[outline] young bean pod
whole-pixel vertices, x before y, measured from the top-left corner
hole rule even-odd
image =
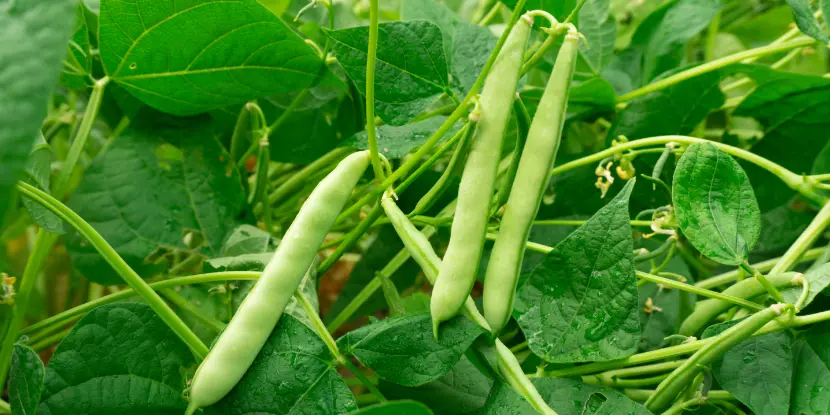
[[[794,308],[789,304],[776,304],[756,313],[724,331],[714,338],[712,342],[705,345],[675,370],[662,382],[658,386],[654,393],[645,403],[645,407],[654,413],[658,413],[667,408],[690,382],[695,378],[702,368],[708,366],[716,359],[745,339],[751,336],[766,324],[779,316],[784,312]]]
[[[432,285],[436,282],[441,265],[441,261],[434,251],[426,236],[418,230],[398,207],[388,191],[384,196],[381,203],[387,216],[412,257],[421,268]],[[521,369],[521,365],[511,351],[496,337],[495,344],[498,370],[508,383],[540,413],[546,415],[558,415],[555,411],[551,409]],[[490,330],[488,323],[478,310],[472,297],[466,296],[462,310],[465,316],[485,329]]]
[[[484,282],[483,303],[485,317],[496,335],[506,325],[512,315],[513,303],[525,247],[531,227],[548,183],[558,149],[565,118],[569,91],[578,52],[579,36],[572,28],[565,38],[549,80],[529,129],[527,140],[524,148],[506,205],[499,232],[490,257]]]
[[[508,123],[532,22],[531,17],[523,16],[511,31],[486,80],[479,102],[480,117],[459,187],[458,201],[449,244],[436,281],[431,300],[431,309],[434,335],[437,339],[439,324],[453,317],[458,313],[472,289],[483,247],[496,175],[500,158],[504,134]]]
[[[217,340],[195,374],[190,391],[190,402],[186,414],[192,414],[199,408],[214,404],[228,394],[239,381],[251,365],[273,330],[309,267],[316,257],[318,249],[369,163],[369,153],[365,151],[349,155],[326,177],[316,187],[300,210],[256,284],[244,300],[233,318]]]

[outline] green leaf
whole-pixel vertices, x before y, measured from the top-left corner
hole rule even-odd
[[[312,330],[292,316],[284,315],[247,372],[230,393],[216,404],[205,409],[205,415],[269,413],[278,414],[342,414],[357,409],[354,397],[345,383],[338,374],[333,358],[325,344]]]
[[[17,0],[0,8],[0,62],[4,63],[0,71],[0,91],[4,91],[0,100],[0,186],[0,223],[10,205],[15,184],[23,172],[27,158],[38,135],[41,123],[46,115],[49,100],[58,79],[72,24],[74,2],[69,0]]]
[[[37,353],[26,345],[16,344],[12,356],[12,362],[9,377],[9,385],[8,392],[12,415],[22,415],[35,414],[43,392],[45,371],[44,365]]]
[[[633,246],[628,208],[629,199],[635,180],[630,180],[619,194],[582,226],[555,247],[532,273],[527,281],[519,290],[516,310],[520,315],[519,324],[528,340],[529,349],[548,362],[557,363],[616,360],[635,353],[640,335],[638,312],[638,298],[633,259]]]
[[[796,173],[808,173],[821,150],[827,143],[825,134],[830,125],[830,120],[826,110],[830,104],[830,79],[775,71],[756,67],[753,71],[752,76],[756,83],[756,88],[740,105],[734,112],[734,116],[754,118],[764,126],[764,138],[752,147],[752,152]],[[765,212],[790,202],[795,192],[784,184],[781,180],[762,168],[748,163],[744,163],[747,174],[754,186],[761,210]]]
[[[700,252],[709,258],[725,265],[737,265],[744,262],[758,239],[760,231],[760,211],[752,187],[746,174],[741,167],[731,156],[709,143],[697,143],[688,147],[679,161],[674,175],[672,197],[676,215],[683,233]]]
[[[809,293],[802,309],[808,305],[823,291],[830,285],[830,264],[824,264],[817,268],[811,269],[803,274],[809,283]],[[802,294],[804,288],[800,285],[796,285],[791,288],[782,289],[781,293],[784,297],[785,301],[792,304],[796,302]]]
[[[426,20],[437,24],[442,32],[444,50],[452,78],[450,81],[455,91],[465,94],[469,91],[480,73],[497,42],[496,38],[491,31],[486,28],[464,20],[442,3],[436,0],[411,0],[402,2],[401,12],[403,20]]]
[[[50,192],[51,170],[53,155],[50,147],[41,134],[37,139],[34,148],[30,154],[25,171],[28,178],[27,182],[48,193]],[[33,220],[46,231],[61,234],[65,233],[63,222],[59,217],[41,205],[22,195],[21,199]]]
[[[75,23],[72,36],[69,43],[69,50],[64,61],[63,70],[60,79],[60,84],[68,88],[81,89],[91,85],[91,80],[90,76],[92,63],[92,56],[90,52],[90,45],[89,26],[87,22],[88,15],[86,7],[82,2],[78,2],[76,9]]]
[[[378,386],[383,395],[389,399],[410,399],[418,401],[426,405],[436,413],[450,415],[474,413],[484,407],[486,399],[493,384],[492,380],[482,373],[466,356],[462,356],[454,368],[437,380],[415,387],[404,387],[381,379]]]
[[[822,29],[819,22],[813,14],[813,11],[808,0],[787,0],[787,3],[792,10],[793,19],[801,32],[825,44],[830,43],[830,37]]]
[[[238,217],[245,208],[245,195],[240,178],[227,153],[213,137],[209,126],[198,120],[188,120],[183,127],[142,125],[129,129],[113,142],[107,151],[93,161],[68,205],[94,227],[141,276],[150,276],[164,269],[162,265],[144,262],[147,257],[168,253],[176,249],[191,249],[184,241],[186,233],[198,233],[203,243],[195,251],[207,257],[219,256],[223,241],[236,227]],[[99,254],[76,234],[71,234],[66,242],[75,267],[91,280],[107,285],[123,283]]]
[[[105,305],[94,309],[82,318],[60,344],[46,367],[45,386],[37,413],[42,415],[57,414],[94,414],[117,413],[127,415],[141,415],[149,413],[161,415],[180,415],[187,405],[182,396],[185,379],[182,369],[195,363],[192,353],[148,305],[137,303]]]
[[[100,53],[106,72],[110,78],[147,104],[162,111],[178,115],[191,115],[257,98],[304,89],[313,83],[323,63],[315,51],[277,17],[255,0],[192,0],[188,1],[164,0],[112,0],[101,3],[100,22]]]
[[[673,85],[662,90],[639,97],[630,102],[617,116],[607,137],[608,142],[624,134],[629,140],[664,135],[688,135],[707,117],[710,112],[719,108],[724,104],[725,98],[719,87],[722,76],[720,72],[710,72]]]
[[[247,224],[243,224],[233,230],[224,243],[220,254],[224,256],[232,256],[248,254],[272,252],[279,241],[274,238],[267,232],[257,227]]]
[[[427,407],[420,403],[412,401],[395,401],[393,402],[387,402],[378,404],[356,411],[349,413],[355,415],[430,415],[433,413]]]
[[[618,92],[624,92],[650,82],[663,73],[678,67],[683,61],[686,44],[708,26],[711,21],[723,7],[723,2],[716,0],[678,0],[654,11],[638,26],[629,47],[606,68],[605,77],[628,78],[627,82],[619,80],[611,82],[618,88]]]
[[[441,116],[436,116],[424,120],[401,126],[384,125],[377,128],[377,137],[379,150],[386,157],[392,159],[400,159],[412,150],[426,142],[441,125],[446,121],[447,117]],[[360,150],[368,149],[368,136],[364,130],[341,142],[341,146],[348,146]],[[443,141],[452,136],[461,128],[461,124],[457,123],[444,135]]]
[[[775,415],[788,413],[790,392],[792,386],[793,356],[791,348],[792,336],[786,332],[776,332],[746,339],[735,346],[712,364],[712,373],[719,384],[758,415]],[[707,328],[703,334],[704,338],[716,336],[741,320],[734,320]]]
[[[830,411],[830,396],[827,392],[830,388],[830,323],[824,322],[811,328],[804,337],[793,345],[794,365],[792,384],[792,392],[790,402],[790,413],[795,414],[827,415]]]
[[[580,33],[585,36],[585,41],[580,43],[580,52],[595,76],[599,75],[608,63],[612,61],[614,57],[616,37],[616,22],[609,12],[611,0],[586,0],[579,13],[579,20],[578,25]]]
[[[430,313],[404,315],[400,317],[388,318],[377,323],[359,328],[338,339],[338,344],[343,352],[355,356],[361,364],[374,370],[380,378],[404,386],[419,386],[435,380],[443,376],[454,367],[462,355],[478,337],[484,333],[484,329],[465,317],[460,316],[453,319],[444,326],[438,341],[433,338]]]
[[[538,378],[533,380],[533,384],[549,405],[553,409],[560,415],[651,415],[651,413],[639,404],[634,402],[621,393],[614,390],[597,386],[584,384],[579,380],[560,378]]]
[[[537,411],[522,397],[516,393],[513,389],[501,382],[497,382],[492,389],[481,415],[536,415]]]
[[[442,93],[451,93],[448,72],[447,60],[443,47],[443,38],[440,27],[427,21],[411,21],[384,23],[379,26],[378,38],[377,61],[375,77],[375,103],[378,116],[390,125],[403,125],[425,110]],[[328,32],[334,42],[334,51],[340,64],[361,93],[365,95],[366,68],[368,44],[368,27],[364,26]]]

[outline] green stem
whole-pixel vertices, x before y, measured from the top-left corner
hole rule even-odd
[[[373,396],[377,398],[379,402],[387,402],[387,400],[384,396],[374,384],[367,378],[365,374],[361,371],[348,359],[344,359],[342,363],[357,379],[361,382],[363,386],[367,388]]]
[[[24,271],[18,292],[15,298],[16,303],[13,316],[7,330],[4,334],[2,346],[0,346],[0,390],[5,383],[15,342],[18,337],[28,306],[29,298],[42,269],[47,256],[57,240],[58,236],[42,229],[37,232],[33,249]],[[86,144],[99,111],[105,88],[110,79],[105,77],[95,82],[89,101],[78,131],[74,139],[55,183],[54,190],[55,199],[60,200],[65,196],[69,189],[70,180]],[[47,193],[37,191],[51,198]]]
[[[658,257],[668,252],[671,248],[675,246],[676,242],[676,237],[669,237],[663,244],[653,251],[649,251],[643,254],[637,255],[633,258],[637,262],[644,262]]]
[[[164,301],[117,253],[96,230],[73,211],[49,195],[32,186],[19,181],[17,188],[20,192],[54,213],[68,223],[86,239],[126,282],[133,289],[141,296],[177,336],[185,342],[197,358],[202,359],[207,355],[208,349],[201,341]]]
[[[705,143],[711,143],[726,153],[756,165],[770,172],[784,182],[787,186],[812,200],[820,200],[823,205],[825,198],[819,197],[805,181],[803,177],[767,159],[742,149],[729,145],[693,137],[676,135],[669,135],[641,139],[625,142],[585,157],[560,165],[552,170],[551,176],[555,176],[583,166],[595,164],[604,159],[631,149],[650,146],[661,146],[671,142],[684,144]]]
[[[739,279],[742,271],[739,268],[707,279],[706,279],[695,284],[697,287],[710,289],[722,285],[731,283]],[[771,270],[781,259],[780,257],[753,264],[753,268],[761,272],[765,272]],[[798,262],[809,261],[820,257],[826,248],[815,248],[805,252],[799,259]]]
[[[511,17],[507,23],[502,34],[478,77],[463,100],[426,142],[407,160],[378,186],[343,212],[338,219],[338,224],[358,211],[361,207],[374,200],[399,179],[406,176],[421,163],[421,159],[432,150],[432,149],[450,129],[471,107],[506,40],[509,33],[520,17],[526,0],[518,0]]]
[[[792,309],[792,305],[776,304],[745,319],[716,336],[711,338],[712,341],[703,346],[679,367],[671,373],[669,377],[658,386],[654,393],[645,403],[646,408],[655,413],[668,407],[695,376],[700,372],[701,368],[707,366],[741,341],[751,336],[769,322],[781,315],[788,308]]]
[[[714,60],[714,53],[716,45],[716,40],[720,24],[721,13],[719,11],[712,20],[708,28],[706,36],[706,42],[704,52],[704,60],[708,62]]]
[[[487,26],[496,16],[501,8],[502,4],[500,0],[494,3],[493,5],[481,19],[476,23],[480,26]]]
[[[710,290],[704,289],[678,281],[650,274],[640,271],[636,271],[637,277],[642,279],[669,287],[678,289],[706,297],[722,300],[743,307],[749,308],[757,311],[765,308],[762,305],[740,298]]]
[[[225,328],[225,324],[205,314],[189,301],[176,291],[168,288],[168,289],[159,290],[165,298],[180,309],[186,312],[194,317],[218,334]]]
[[[639,388],[658,384],[667,378],[669,374],[663,374],[645,378],[631,379],[608,379],[597,376],[587,376],[582,378],[582,382],[589,384],[598,384],[616,388]]]
[[[533,222],[533,226],[581,226],[585,224],[588,220],[537,220]],[[650,227],[652,223],[651,221],[641,220],[631,220],[630,222],[631,226],[644,227]]]
[[[62,200],[68,191],[69,184],[72,174],[83,151],[86,143],[98,114],[106,86],[109,82],[109,78],[105,77],[95,82],[82,120],[79,129],[71,146],[58,176],[55,182],[53,195],[56,199]]]
[[[268,184],[269,185],[268,171],[270,163],[270,145],[267,134],[264,134],[259,140],[259,153],[257,158],[255,190],[255,197],[252,205],[256,206],[258,203],[261,207],[261,215],[266,230],[269,234],[275,230],[272,223],[271,205],[269,202]]]
[[[586,0],[579,0],[579,1],[574,8],[569,14],[566,18],[563,23],[570,23],[574,21],[578,15],[579,12],[583,6],[586,2]]]
[[[542,44],[525,62],[522,67],[522,74],[525,74],[543,59],[548,50],[555,45],[558,38],[568,29],[564,26],[561,28],[552,28],[552,30]]]
[[[342,256],[346,251],[352,248],[371,226],[382,214],[382,209],[380,203],[377,203],[363,220],[350,232],[346,236],[337,247],[318,267],[317,274],[322,275],[332,267]]]
[[[746,262],[739,265],[743,269],[749,274],[753,276],[764,288],[771,297],[777,302],[784,302],[784,298],[780,292],[763,274],[758,271],[754,269]]]
[[[625,377],[634,377],[657,373],[661,373],[675,369],[683,364],[683,360],[676,360],[648,365],[612,370],[596,375],[610,379]]]
[[[23,329],[20,335],[25,335],[38,331],[47,331],[56,326],[61,326],[72,320],[83,315],[97,307],[131,298],[137,294],[133,289],[129,288],[83,304],[50,317]],[[179,286],[241,280],[258,280],[260,272],[233,271],[194,275],[164,280],[149,284],[152,289],[158,291]]]
[[[28,307],[30,296],[44,263],[59,235],[40,230],[38,232],[20,283],[19,289],[15,297],[14,313],[3,338],[3,342],[0,348],[0,390],[4,384],[10,367],[12,354]]]
[[[830,225],[830,203],[825,203],[811,223],[799,237],[790,247],[770,271],[769,274],[779,274],[791,269],[799,260],[802,256],[815,242],[820,237],[822,232]]]
[[[737,63],[750,58],[755,58],[768,55],[791,50],[791,49],[804,47],[816,43],[814,39],[805,37],[793,40],[752,49],[741,52],[705,63],[695,67],[680,72],[676,74],[657,81],[618,97],[618,102],[626,102],[634,99],[666,88],[691,78],[720,69],[729,65]]]
[[[385,178],[385,174],[381,165],[378,149],[375,122],[375,72],[378,41],[378,0],[369,0],[370,9],[369,33],[366,72],[366,83],[365,87],[366,109],[366,127],[368,142],[372,165],[376,180],[379,182],[383,182]]]
[[[297,96],[293,99],[289,105],[271,125],[267,129],[269,134],[276,132],[280,128],[282,124],[286,122],[291,115],[296,109],[309,92],[309,87],[299,92]]]
[[[337,364],[344,364],[347,359],[341,353],[335,341],[327,330],[324,324],[321,320],[318,313],[304,295],[300,291],[296,291],[294,297],[304,310],[311,323],[311,327],[326,345]]]

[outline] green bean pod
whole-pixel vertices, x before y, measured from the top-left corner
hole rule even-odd
[[[644,404],[647,409],[654,413],[659,413],[666,409],[700,372],[701,368],[709,365],[715,360],[736,345],[751,336],[769,322],[781,315],[784,311],[792,309],[793,305],[785,304],[775,304],[765,309],[760,311],[745,319],[716,336],[712,342],[707,344],[695,353],[669,375],[664,381],[659,384],[654,393]]]
[[[496,335],[506,325],[512,314],[515,293],[526,244],[532,223],[536,215],[549,180],[559,145],[566,114],[568,95],[578,53],[579,37],[574,31],[566,35],[549,80],[529,129],[528,136],[504,211],[498,236],[490,256],[484,282],[483,303],[485,317]]]
[[[244,300],[233,318],[217,340],[195,374],[190,391],[190,402],[186,414],[192,414],[199,408],[214,404],[230,392],[249,368],[272,332],[306,272],[316,257],[318,249],[369,163],[368,152],[364,151],[348,156],[326,177],[316,187],[300,210],[256,284]]]
[[[483,247],[491,202],[504,137],[520,74],[532,21],[531,17],[523,16],[511,31],[486,80],[479,102],[480,117],[459,187],[458,199],[448,247],[432,293],[431,308],[434,336],[438,336],[438,326],[458,313],[472,289]]]
[[[391,195],[387,192],[384,196],[381,203],[387,216],[412,257],[421,268],[429,281],[434,284],[437,279],[441,261],[434,251],[426,236],[417,229],[403,212],[399,209]],[[555,411],[551,409],[521,369],[521,365],[511,351],[496,337],[495,342],[498,370],[508,383],[540,413],[546,415],[557,415]],[[485,329],[490,330],[488,323],[478,310],[472,298],[467,296],[463,304],[462,312],[465,316]]]

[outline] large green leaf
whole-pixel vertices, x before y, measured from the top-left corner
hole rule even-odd
[[[633,249],[628,204],[635,180],[631,180],[619,194],[582,226],[554,248],[540,265],[534,269],[526,283],[519,290],[516,311],[520,314],[519,323],[528,340],[529,349],[547,361],[555,363],[615,360],[629,356],[635,352],[640,338],[640,325],[638,315],[638,297],[633,258]]]
[[[733,114],[737,116],[754,118],[764,126],[764,138],[751,148],[754,153],[799,174],[809,173],[822,148],[827,144],[826,132],[830,125],[830,79],[775,71],[755,67],[752,74],[757,87],[740,105]],[[789,202],[795,192],[766,170],[752,164],[744,163],[745,169],[753,185],[762,210],[765,212]]]
[[[43,363],[35,351],[24,345],[16,344],[13,351],[11,368],[9,378],[9,402],[13,415],[25,415],[34,414],[39,404],[44,385],[45,368]]]
[[[261,97],[303,89],[311,85],[321,68],[321,59],[309,45],[275,15],[255,0],[137,0],[112,0],[101,3],[100,32],[100,53],[106,72],[110,78],[147,104],[163,111],[178,115],[191,115]]]
[[[724,96],[719,86],[722,76],[719,72],[710,72],[684,81],[662,90],[634,99],[618,114],[607,137],[609,141],[615,139],[620,135],[624,135],[629,139],[636,139],[661,135],[688,135],[707,117],[710,112],[721,107],[724,102]]]
[[[374,405],[360,410],[348,413],[351,415],[430,415],[433,413],[426,407],[420,403],[412,401],[393,401]]]
[[[311,329],[291,316],[283,314],[277,326],[244,376],[229,394],[216,404],[205,409],[207,415],[268,413],[275,414],[342,414],[357,409],[354,397],[345,383],[340,377],[334,364],[334,360],[325,344]]]
[[[145,126],[125,131],[104,154],[93,161],[68,205],[94,227],[141,276],[149,277],[164,267],[144,261],[151,255],[158,257],[176,249],[191,249],[184,241],[186,233],[197,232],[204,242],[194,253],[210,257],[219,256],[223,241],[235,229],[238,217],[245,207],[245,196],[238,173],[230,161],[227,153],[213,137],[209,126],[196,119],[183,127]],[[87,278],[103,284],[122,283],[99,254],[76,234],[71,234],[67,243],[74,264]]]
[[[758,239],[760,231],[760,211],[752,187],[746,174],[737,162],[729,155],[710,143],[696,143],[687,148],[680,160],[674,174],[672,196],[676,215],[683,233],[698,250],[711,259],[727,265],[737,265],[744,262]]]
[[[803,339],[796,342],[793,347],[794,355],[794,365],[790,406],[791,414],[830,415],[830,396],[827,392],[830,388],[830,323],[825,322],[811,328],[806,334]]]
[[[775,415],[788,413],[790,392],[792,385],[793,357],[791,348],[792,336],[786,332],[777,332],[749,338],[739,343],[712,364],[712,373],[719,384],[736,398],[745,404],[757,415]],[[703,335],[704,338],[712,337],[737,324],[738,320],[728,322],[707,328]]]
[[[475,413],[484,406],[490,390],[493,385],[493,381],[479,370],[467,357],[462,356],[454,368],[440,378],[436,380],[417,387],[405,387],[380,379],[378,386],[383,395],[389,399],[411,399],[421,402],[437,413],[441,414],[450,415]],[[428,302],[425,310],[429,309]]]
[[[74,2],[69,0],[18,0],[13,2],[6,2],[0,9],[0,50],[0,91],[0,161],[0,222],[11,204],[14,185],[23,171],[27,158],[38,135],[39,128],[46,114],[47,104],[58,79],[72,25]]]
[[[678,0],[667,4],[651,13],[637,28],[629,47],[619,55],[606,69],[603,74],[608,78],[619,92],[624,92],[650,82],[661,74],[677,67],[683,62],[686,43],[703,30],[723,7],[723,3],[717,0]]]
[[[497,41],[496,37],[486,28],[464,20],[442,3],[437,0],[411,0],[402,2],[401,9],[402,20],[425,20],[435,23],[441,29],[447,64],[453,77],[450,81],[457,92],[467,93],[483,68]]]
[[[652,415],[649,411],[639,404],[634,402],[618,391],[593,385],[583,384],[580,380],[560,378],[535,378],[533,383],[541,396],[545,398],[550,407],[560,415]]]
[[[419,386],[435,380],[445,375],[454,367],[462,355],[478,337],[484,334],[484,329],[465,317],[460,316],[448,322],[443,328],[438,342],[434,339],[431,327],[431,318],[429,313],[421,313],[389,318],[353,331],[338,339],[338,344],[343,352],[354,356],[364,365],[372,369],[383,379],[404,386]]]
[[[149,306],[137,303],[107,305],[96,308],[81,319],[58,347],[46,368],[45,386],[37,414],[44,415],[119,413],[125,415],[143,415],[149,413],[161,415],[180,415],[187,405],[182,396],[185,380],[182,368],[195,364],[192,353],[186,346],[164,323]]]
[[[379,26],[378,38],[377,61],[375,76],[375,104],[378,116],[391,125],[403,125],[426,109],[442,93],[451,93],[447,61],[444,49],[442,32],[438,26],[428,21],[416,20],[412,21],[384,23]],[[364,26],[328,32],[334,43],[334,50],[340,64],[361,93],[365,94],[367,52],[368,48],[368,27]]]
[[[412,149],[420,146],[427,141],[440,126],[448,119],[442,116],[438,116],[401,126],[393,126],[385,125],[377,128],[377,138],[379,150],[386,157],[392,159],[398,159],[409,153]],[[362,131],[343,141],[342,146],[348,146],[360,150],[368,149],[367,133]],[[450,129],[443,139],[449,138],[461,128],[461,124],[456,123]]]
[[[586,0],[579,13],[578,25],[580,33],[585,36],[586,42],[580,42],[580,52],[595,76],[599,76],[602,71],[614,58],[615,44],[617,35],[615,18],[609,12],[611,0]]]

